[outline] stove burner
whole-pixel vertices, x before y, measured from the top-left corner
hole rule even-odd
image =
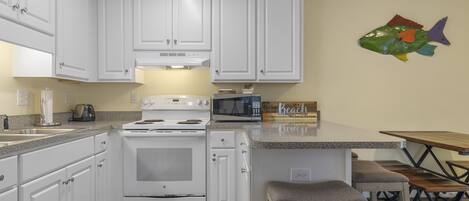
[[[150,122],[141,121],[143,122],[135,122],[135,124],[140,125],[154,124]]]
[[[148,119],[150,120],[145,120],[142,122],[151,123],[160,122],[164,122],[164,120],[160,119]]]
[[[199,124],[203,121],[202,120],[198,120],[192,119],[193,120],[189,120],[178,122],[178,124]]]

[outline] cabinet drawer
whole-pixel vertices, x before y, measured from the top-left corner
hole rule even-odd
[[[95,154],[98,153],[100,153],[106,150],[109,142],[108,141],[108,135],[109,134],[105,133],[103,134],[102,134],[95,136]]]
[[[17,184],[17,156],[13,156],[13,157],[6,158],[4,159],[0,159],[0,191],[3,189],[13,186]]]
[[[39,176],[44,175],[50,172],[70,164],[81,159],[85,158],[94,154],[94,137],[89,137],[83,139],[47,148],[29,153],[20,155],[20,166],[22,173],[21,181],[23,182]]]
[[[213,131],[215,132],[210,132],[210,147],[213,148],[234,148],[235,146],[235,132],[233,131]]]

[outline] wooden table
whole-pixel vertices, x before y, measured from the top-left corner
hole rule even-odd
[[[465,134],[445,131],[381,131],[381,133],[387,134],[393,136],[399,137],[407,140],[408,141],[440,148],[448,150],[455,151],[462,155],[469,155],[469,134]]]
[[[453,174],[452,174],[443,166],[441,161],[439,160],[437,156],[431,149],[435,147],[443,149],[457,152],[461,155],[469,155],[469,134],[458,133],[445,131],[381,131],[380,133],[402,138],[407,140],[407,141],[425,145],[426,149],[424,153],[416,161],[414,158],[406,148],[402,148],[404,152],[411,162],[415,168],[419,168],[432,173],[440,176],[469,186],[469,179],[464,179],[456,174],[454,170],[450,167]],[[434,171],[421,166],[423,162],[429,154],[432,157],[443,173],[443,174]],[[460,199],[462,197],[462,193],[458,193],[456,197]]]

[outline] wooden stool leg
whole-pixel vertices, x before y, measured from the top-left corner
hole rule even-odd
[[[371,201],[377,201],[378,200],[377,197],[377,192],[371,192],[370,190],[370,195]]]
[[[410,201],[409,185],[408,183],[402,183],[402,189],[400,193],[400,201]]]

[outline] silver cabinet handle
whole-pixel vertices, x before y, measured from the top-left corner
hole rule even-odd
[[[241,173],[245,173],[249,171],[245,168],[241,168]]]
[[[71,182],[73,183],[74,182],[74,178],[71,178],[70,181]]]
[[[221,142],[225,142],[225,138],[224,140],[222,137]]]
[[[177,39],[174,39],[174,45],[177,45],[178,41]]]
[[[0,175],[0,181],[4,181],[5,176],[4,175]]]
[[[262,69],[259,71],[264,74],[264,70]]]
[[[68,185],[69,181],[69,180],[62,182],[63,185]]]
[[[59,68],[61,68],[66,65],[65,64],[64,62],[60,62],[59,64]]]
[[[20,5],[19,2],[14,5],[12,7],[13,10],[17,10],[20,9]]]
[[[97,166],[98,168],[102,168],[103,166],[103,164],[98,164]]]
[[[215,71],[218,75],[219,71],[217,68]]]
[[[168,45],[170,45],[170,39],[166,39],[167,46]]]
[[[125,69],[124,72],[127,73],[130,71],[127,69]]]
[[[215,162],[216,162],[216,158],[212,158],[212,161]]]
[[[27,14],[28,12],[28,8],[24,7],[25,8],[21,9],[21,13],[23,14]]]
[[[101,144],[104,145],[106,144],[106,141],[102,141]]]

